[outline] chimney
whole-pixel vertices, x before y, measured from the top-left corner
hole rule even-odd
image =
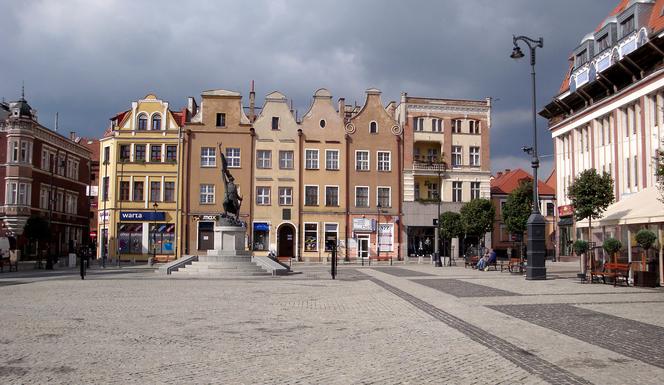
[[[505,169],[505,174],[512,172],[511,171],[511,169]]]
[[[497,173],[497,178],[499,178],[504,174],[502,173],[504,172],[500,171],[498,172]]]
[[[345,117],[345,98],[339,98],[338,101],[338,111],[339,115],[343,120]]]
[[[250,90],[249,99],[250,104],[249,109],[249,119],[252,124],[255,120],[255,95],[254,84],[254,80],[251,80]]]
[[[70,135],[69,138],[71,141],[75,141],[76,137],[76,132],[74,131],[70,131]]]

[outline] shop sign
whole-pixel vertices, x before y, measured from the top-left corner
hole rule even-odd
[[[353,231],[361,231],[370,232],[374,231],[375,227],[375,220],[370,219],[366,218],[354,218],[353,221]]]
[[[572,215],[574,211],[574,209],[573,205],[564,205],[558,207],[558,213],[559,217],[568,216]]]
[[[166,212],[152,211],[148,211],[146,212],[121,212],[120,217],[121,221],[164,221]]]
[[[107,222],[109,219],[109,211],[99,211],[98,214],[98,220],[101,222]]]
[[[214,221],[218,220],[218,215],[203,215],[199,216],[196,216],[195,218],[196,220],[205,221]]]
[[[254,231],[269,231],[269,224],[267,223],[254,223]]]

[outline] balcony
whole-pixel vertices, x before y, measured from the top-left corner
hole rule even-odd
[[[432,171],[436,172],[441,171],[447,171],[448,168],[446,162],[437,162],[435,159],[433,162],[419,161],[413,161],[413,170],[422,171]]]

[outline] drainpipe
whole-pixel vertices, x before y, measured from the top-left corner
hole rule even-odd
[[[254,196],[255,188],[254,173],[255,151],[255,147],[256,135],[255,130],[252,126],[250,129],[251,143],[251,153],[250,183],[250,187],[249,196],[252,197]],[[253,251],[253,224],[252,220],[254,216],[254,199],[252,198],[249,203],[249,222],[247,225],[248,229],[249,243],[249,249]],[[252,82],[252,94],[253,92],[253,80]],[[269,244],[269,235],[268,237],[268,246]],[[253,106],[252,108],[252,116],[253,114]],[[253,126],[253,120],[252,123]]]
[[[190,180],[191,174],[191,134],[191,129],[186,129],[185,134],[187,135],[186,144],[186,151],[188,161],[186,162],[187,166],[187,171],[185,180],[186,184],[186,205],[185,232],[186,235],[185,240],[185,254],[189,254],[189,238],[190,228],[189,219],[188,215],[190,211],[190,188],[191,184]]]
[[[345,219],[346,223],[345,230],[345,244],[346,252],[345,259],[348,263],[350,261],[349,250],[349,229],[350,225],[349,220],[349,212],[350,180],[350,172],[349,167],[350,163],[349,156],[349,150],[350,138],[349,134],[345,134],[345,146],[346,156],[345,154],[346,163],[345,167],[346,171],[345,175],[346,175],[345,201]]]
[[[298,188],[298,219],[299,235],[297,245],[297,260],[302,261],[302,245],[304,241],[304,231],[303,233],[304,226],[302,223],[302,219],[303,201],[302,197],[303,185],[303,158],[302,154],[303,148],[303,132],[301,128],[298,131],[298,146],[299,156],[298,175],[299,179]]]
[[[175,247],[175,260],[179,259],[182,251],[180,246],[181,244],[181,223],[182,219],[181,210],[181,199],[180,195],[182,191],[181,184],[182,153],[182,136],[183,132],[182,125],[179,125],[178,130],[178,143],[176,183],[176,211],[175,234],[176,238]]]
[[[403,177],[402,166],[402,159],[403,153],[402,148],[403,142],[401,139],[401,134],[396,137],[397,144],[398,176],[399,174],[398,191],[398,212],[397,216],[398,220],[397,233],[397,239],[399,246],[397,249],[397,260],[401,260],[401,237],[402,215],[402,204],[403,200],[402,193],[403,193],[402,188]]]

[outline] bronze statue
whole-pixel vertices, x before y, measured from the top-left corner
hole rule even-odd
[[[233,219],[235,223],[239,225],[243,224],[239,220],[239,215],[241,204],[243,198],[239,196],[236,184],[234,182],[234,178],[229,171],[227,161],[222,149],[221,142],[218,146],[222,165],[222,178],[224,182],[225,190],[223,205],[225,217]],[[228,215],[232,213],[232,217]]]

